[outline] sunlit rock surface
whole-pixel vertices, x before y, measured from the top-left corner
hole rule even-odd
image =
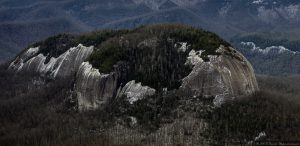
[[[232,48],[226,48],[222,46],[216,51],[221,55],[210,55],[209,57],[210,61],[206,62],[201,61],[193,50],[192,50],[189,57],[188,56],[187,62],[194,65],[192,72],[188,76],[184,78],[180,89],[186,93],[190,96],[201,96],[205,98],[214,97],[214,104],[219,107],[224,101],[245,95],[248,95],[258,90],[257,82],[251,65],[244,56]]]
[[[70,48],[70,49],[56,58],[52,57],[49,62],[46,63],[46,58],[48,57],[41,54],[37,54],[39,49],[39,47],[33,48],[28,49],[27,51],[19,56],[10,64],[9,69],[19,72],[26,72],[37,73],[43,76],[46,76],[51,78],[62,77],[71,76],[69,75],[75,74],[78,68],[83,61],[87,59],[93,51],[94,46],[88,47],[86,47],[80,44],[76,47]]]
[[[79,68],[76,79],[75,90],[77,96],[78,102],[78,106],[79,110],[90,110],[99,108],[102,105],[106,104],[116,93],[118,88],[117,85],[117,76],[115,73],[105,74],[101,74],[98,69],[93,68],[92,65],[87,62],[83,62]]]
[[[124,94],[131,105],[132,104],[136,101],[142,99],[147,96],[151,96],[155,94],[156,90],[147,86],[142,86],[140,82],[138,83],[137,84],[134,80],[129,82],[118,92],[117,97],[122,97]]]
[[[198,51],[192,50],[189,52],[189,55],[185,63],[185,65],[195,65],[203,62],[203,58],[202,60],[201,55],[203,51],[203,50]]]
[[[156,91],[148,86],[142,86],[141,83],[136,83],[134,80],[127,83],[124,87],[118,86],[118,73],[112,72],[109,74],[104,74],[100,73],[98,69],[93,68],[92,65],[87,62],[83,62],[79,68],[76,79],[75,90],[77,97],[79,110],[83,111],[84,110],[91,110],[104,107],[109,101],[111,99],[114,97],[122,98],[125,97],[128,102],[132,104],[136,101],[145,98],[145,97],[154,95]]]

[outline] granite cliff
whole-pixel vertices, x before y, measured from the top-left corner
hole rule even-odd
[[[130,30],[108,30],[89,33],[81,35],[59,35],[33,45],[18,55],[10,64],[9,69],[17,73],[24,72],[28,72],[38,74],[48,79],[55,80],[61,78],[70,77],[74,78],[74,85],[72,89],[72,98],[76,99],[78,109],[82,111],[87,110],[103,108],[112,100],[125,99],[129,104],[133,104],[137,101],[143,99],[153,96],[161,96],[175,93],[188,98],[193,98],[213,99],[214,106],[221,106],[223,102],[251,94],[258,90],[256,79],[251,65],[244,56],[215,34],[188,26],[174,25],[155,25],[153,26],[145,26]]]

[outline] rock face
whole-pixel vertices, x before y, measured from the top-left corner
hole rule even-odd
[[[45,46],[30,48],[20,55],[10,64],[9,69],[18,72],[30,72],[37,73],[47,78],[55,79],[60,77],[75,76],[75,83],[72,91],[75,93],[79,110],[91,110],[105,107],[109,102],[119,98],[125,98],[130,104],[134,104],[138,100],[155,95],[162,96],[171,93],[181,92],[183,96],[191,97],[214,98],[214,104],[219,107],[224,101],[229,100],[255,92],[258,88],[254,73],[251,65],[242,54],[233,49],[229,44],[221,39],[216,35],[203,30],[185,26],[171,25],[161,25],[157,26],[143,27],[129,31],[119,31],[92,33],[85,36],[69,39],[62,39],[65,41],[48,41]],[[69,46],[64,43],[73,42],[81,42],[87,45],[93,45],[98,47],[86,47],[80,44],[76,47],[66,50]],[[50,52],[59,57],[53,57]],[[59,42],[61,45],[54,45]],[[57,47],[52,50],[52,46]]]
[[[258,87],[254,73],[251,65],[242,54],[230,47],[226,49],[224,46],[220,46],[220,48],[216,51],[222,55],[209,56],[210,60],[211,61],[205,62],[200,58],[201,52],[199,52],[197,56],[194,50],[191,51],[187,60],[187,63],[194,65],[192,72],[188,76],[184,78],[180,90],[185,92],[191,96],[214,97],[214,104],[217,106],[221,105],[225,100],[232,99],[239,96],[248,95],[258,90]]]
[[[79,110],[87,110],[96,109],[103,106],[107,103],[114,97],[120,98],[124,96],[128,99],[125,99],[131,104],[138,100],[142,99],[147,96],[151,96],[155,94],[156,90],[146,86],[142,86],[141,83],[136,83],[134,80],[129,82],[122,88],[118,83],[118,79],[119,75],[115,72],[108,74],[104,74],[100,73],[98,69],[93,68],[92,65],[87,62],[83,62],[79,68],[76,79],[75,90],[78,101]]]
[[[142,86],[140,82],[138,83],[137,84],[134,80],[129,82],[128,82],[122,89],[118,91],[117,97],[122,97],[124,95],[126,96],[128,101],[132,104],[136,101],[142,99],[147,96],[151,96],[155,94],[156,90],[147,86]]]
[[[194,66],[189,75],[182,79],[182,83],[178,90],[184,92],[186,96],[193,97],[214,98],[214,102],[215,106],[219,106],[227,100],[231,100],[238,97],[248,95],[258,90],[258,86],[256,80],[252,67],[245,57],[233,48],[221,46],[217,49],[218,55],[209,55],[209,61],[205,62],[200,55],[206,51],[199,50],[201,51],[190,50],[189,55],[186,60],[185,64]],[[134,80],[130,81],[123,86],[117,83],[121,74],[112,71],[110,74],[102,74],[90,64],[88,62],[84,62],[80,67],[77,74],[76,87],[76,91],[80,110],[91,109],[96,109],[106,104],[111,99],[115,97],[119,98],[123,96],[132,104],[136,101],[155,94],[156,90],[147,86],[142,86],[141,83],[136,83]]]
[[[75,91],[77,96],[79,110],[86,110],[95,109],[102,105],[106,104],[109,100],[111,98],[116,94],[118,88],[117,83],[117,76],[115,73],[107,74],[101,74],[98,69],[93,68],[92,65],[87,62],[83,62],[79,68],[76,79]]]
[[[78,68],[82,62],[88,58],[93,51],[94,46],[88,47],[86,47],[80,44],[76,47],[70,48],[70,49],[56,58],[52,57],[49,62],[46,63],[46,57],[48,57],[41,54],[41,53],[37,55],[38,51],[39,51],[39,47],[33,48],[28,49],[27,51],[19,56],[10,64],[9,69],[12,70],[19,72],[21,71],[24,72],[28,72],[41,74],[43,76],[47,76],[51,78],[62,77],[71,76],[69,75],[75,74]]]

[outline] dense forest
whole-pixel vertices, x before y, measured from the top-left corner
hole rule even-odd
[[[200,99],[183,99],[178,95],[171,95],[160,97],[153,97],[142,100],[133,106],[124,104],[120,101],[112,101],[104,110],[98,111],[92,111],[79,113],[75,108],[75,102],[69,97],[70,93],[71,79],[64,79],[53,81],[46,81],[35,75],[18,74],[14,74],[6,70],[6,66],[2,65],[0,71],[0,126],[0,146],[12,145],[16,146],[53,145],[86,145],[90,146],[97,145],[140,145],[159,144],[164,143],[166,139],[160,136],[164,130],[168,131],[171,145],[187,143],[189,141],[195,144],[199,144],[199,137],[205,138],[207,143],[216,143],[232,141],[240,141],[245,142],[253,140],[259,132],[265,132],[266,136],[261,140],[273,140],[294,141],[299,140],[300,134],[300,116],[299,112],[300,76],[278,77],[258,76],[258,80],[261,90],[253,95],[225,103],[221,108],[205,108],[205,103],[209,104],[209,101]],[[204,132],[199,132],[195,127],[201,127],[202,119],[209,123]],[[135,116],[139,122],[135,127],[130,117]],[[186,115],[193,115],[191,119],[185,120]],[[187,125],[181,123],[188,123]]]

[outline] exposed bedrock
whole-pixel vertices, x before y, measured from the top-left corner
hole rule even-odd
[[[116,73],[104,74],[100,73],[98,69],[93,68],[92,65],[87,62],[83,62],[79,68],[76,79],[75,90],[77,96],[78,102],[78,106],[79,110],[89,110],[98,108],[102,105],[106,104],[116,93],[118,88],[117,86],[118,76]]]
[[[258,86],[256,80],[251,64],[238,52],[234,48],[221,46],[217,49],[218,55],[209,55],[209,61],[206,62],[201,59],[201,54],[204,51],[198,51],[190,50],[189,56],[187,58],[186,65],[192,65],[193,69],[190,74],[182,79],[182,83],[178,90],[190,97],[214,98],[214,105],[219,106],[227,100],[229,100],[250,94],[258,90]],[[96,109],[105,105],[110,99],[124,97],[131,104],[136,101],[155,94],[156,90],[148,86],[142,86],[142,83],[136,83],[134,79],[123,85],[119,82],[121,77],[125,75],[120,72],[115,70],[108,74],[101,74],[98,69],[93,68],[88,62],[81,63],[81,65],[77,74],[76,84],[76,88],[75,88],[78,100],[79,109],[82,110]]]
[[[27,51],[19,56],[10,64],[9,69],[18,72],[26,72],[37,73],[43,76],[46,76],[50,78],[63,77],[69,76],[75,74],[82,62],[88,58],[93,51],[94,46],[88,47],[86,47],[80,44],[76,47],[71,48],[64,53],[62,54],[58,57],[57,58],[51,57],[50,61],[46,63],[46,58],[48,57],[41,53],[37,54],[39,50],[39,47],[33,48],[28,49]]]
[[[234,49],[226,42],[221,39],[216,35],[203,30],[185,26],[169,25],[143,27],[129,31],[107,31],[87,34],[69,39],[64,36],[51,38],[35,47],[26,50],[20,55],[10,64],[9,69],[18,72],[25,72],[36,73],[51,79],[64,78],[70,76],[74,77],[75,84],[71,90],[77,101],[79,110],[92,110],[105,107],[111,101],[121,98],[125,99],[131,104],[137,101],[153,95],[160,96],[168,95],[168,93],[177,93],[187,98],[192,97],[211,98],[216,106],[220,106],[224,101],[236,98],[250,94],[258,90],[256,79],[251,65],[243,55]],[[88,45],[93,45],[97,47],[86,47],[80,44],[76,47],[70,48],[79,42]]]
[[[183,80],[180,90],[184,92],[190,96],[200,96],[205,98],[214,97],[214,104],[217,106],[221,105],[225,100],[229,100],[238,97],[251,94],[259,89],[257,83],[252,66],[242,54],[232,48],[226,48],[222,46],[216,51],[222,54],[220,55],[210,55],[209,57],[210,61],[206,62],[202,61],[199,57],[201,55],[201,51],[197,56],[192,49],[191,54],[190,52],[187,62],[194,65],[192,72],[186,77]]]
[[[112,72],[108,74],[104,74],[100,73],[98,69],[93,68],[92,65],[87,62],[83,62],[79,68],[77,75],[75,89],[78,101],[79,110],[91,110],[103,107],[113,98],[116,97],[121,98],[125,97],[127,101],[131,104],[136,101],[145,98],[143,97],[154,95],[156,91],[148,86],[142,86],[141,83],[136,83],[134,80],[127,83],[122,87],[117,83],[121,77],[120,72]]]
[[[148,96],[151,96],[155,94],[156,90],[147,86],[142,86],[141,82],[137,83],[136,84],[135,80],[133,80],[129,82],[122,88],[120,88],[117,94],[117,97],[120,97],[125,96],[128,101],[132,104],[136,101],[144,98]]]

